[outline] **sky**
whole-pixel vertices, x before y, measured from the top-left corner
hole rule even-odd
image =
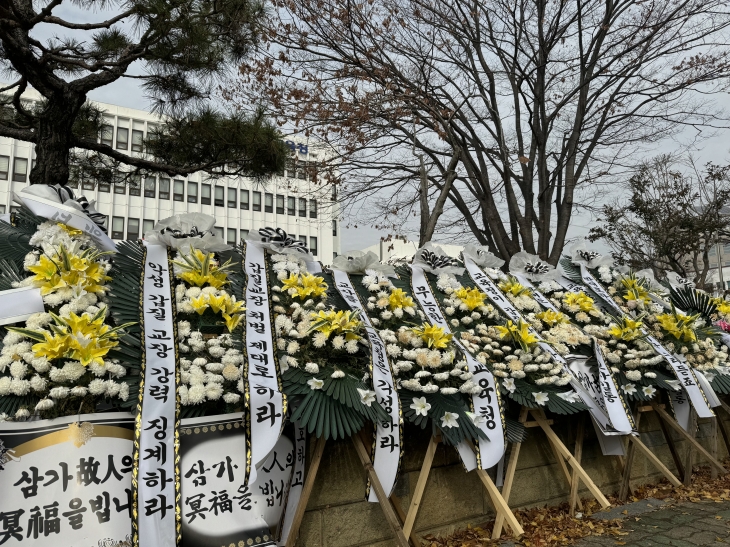
[[[150,102],[139,85],[139,80],[121,78],[112,84],[94,91],[90,94],[89,98],[96,101],[144,110],[150,110]],[[356,218],[351,218],[341,222],[341,251],[357,250],[378,243],[383,236],[388,236],[386,232],[358,222]],[[730,130],[715,134],[699,143],[691,153],[700,166],[709,161],[722,164],[730,162]],[[654,149],[642,153],[636,163],[648,157],[677,150],[683,142],[694,140],[694,129],[678,133],[673,139],[658,143]],[[98,21],[109,13],[86,11],[63,4],[53,13],[77,22]],[[595,219],[588,213],[579,213],[574,216],[568,237],[574,238],[585,237]],[[412,239],[418,240],[417,223],[411,222],[403,228],[403,233],[397,235],[405,235]],[[44,41],[52,36],[51,26],[46,24],[45,28],[39,26],[35,37]],[[718,99],[718,106],[730,111],[730,94]],[[133,65],[131,72],[138,74],[142,67]],[[434,241],[439,241],[438,231],[434,237]],[[415,231],[407,229],[414,227]]]

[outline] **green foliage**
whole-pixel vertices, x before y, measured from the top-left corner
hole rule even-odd
[[[713,298],[706,293],[687,287],[676,289],[672,287],[670,290],[670,298],[673,304],[684,312],[690,315],[700,314],[706,321],[713,321],[712,317],[717,313],[717,307],[713,300]]]

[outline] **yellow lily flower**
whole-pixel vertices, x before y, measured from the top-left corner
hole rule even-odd
[[[225,322],[227,328],[229,332],[233,332],[233,331],[240,323],[243,318],[243,314],[238,314],[230,315],[224,312],[222,316]]]
[[[414,307],[415,305],[413,299],[406,294],[403,290],[399,288],[394,288],[391,292],[388,298],[389,302],[389,307],[391,311],[399,308]]]
[[[461,300],[468,309],[470,311],[483,305],[486,298],[486,295],[476,288],[468,288],[462,287],[454,291],[455,296]]]
[[[504,326],[497,326],[495,327],[503,339],[510,338],[519,345],[524,350],[528,349],[529,345],[536,343],[539,339],[529,332],[529,325],[524,320],[520,319],[518,323],[516,324],[509,319]]]
[[[643,326],[643,322],[639,319],[634,320],[625,316],[610,325],[608,333],[615,338],[625,341],[631,341],[644,336],[641,330]]]
[[[420,337],[427,345],[427,347],[432,348],[442,349],[446,348],[453,338],[453,334],[444,332],[446,331],[438,326],[427,323],[423,323],[421,327],[412,328],[413,333]]]
[[[312,324],[310,328],[310,332],[316,331],[325,334],[326,338],[333,334],[343,334],[347,340],[355,340],[360,338],[359,333],[362,327],[362,322],[358,319],[359,313],[350,311],[319,310],[321,311],[310,314]]]
[[[191,299],[191,304],[193,308],[198,314],[202,315],[208,307],[208,301],[205,294],[201,294],[201,295],[195,298]]]
[[[567,293],[563,298],[563,302],[568,308],[573,308],[577,307],[581,312],[591,312],[594,308],[594,300],[582,291],[578,293]]]
[[[657,315],[656,318],[663,330],[678,340],[686,342],[693,342],[697,340],[697,335],[692,327],[694,322],[699,316],[690,316],[673,311],[673,313],[663,314]]]
[[[569,321],[568,317],[565,314],[551,310],[546,310],[536,314],[537,319],[541,321],[551,327],[557,324],[568,323]]]
[[[69,349],[69,339],[68,335],[52,335],[46,332],[44,334],[46,341],[41,343],[34,344],[32,347],[34,353],[36,357],[44,357],[50,361],[56,359],[63,357]]]
[[[299,274],[290,274],[290,276],[282,282],[282,290],[287,291],[290,289],[297,289],[299,285]]]
[[[713,299],[713,303],[714,303],[718,312],[723,315],[726,315],[730,314],[730,302],[727,301],[722,297]]]
[[[324,278],[315,276],[307,273],[300,276],[300,284],[297,288],[297,296],[302,299],[305,299],[309,297],[319,297],[327,290],[328,286],[324,281]]]
[[[514,296],[529,296],[532,294],[532,290],[518,282],[516,278],[510,277],[505,281],[500,282],[498,286],[505,294],[511,294]]]
[[[207,296],[208,304],[214,313],[218,313],[219,311],[223,310],[227,307],[230,297],[226,294],[222,294],[218,296],[211,294]]]
[[[218,289],[227,284],[228,282],[226,270],[231,267],[232,264],[230,260],[221,266],[214,258],[213,253],[204,253],[198,249],[194,249],[191,245],[189,253],[179,253],[183,261],[172,261],[176,266],[184,271],[175,274],[177,277],[192,285],[200,287],[207,286],[211,286]]]

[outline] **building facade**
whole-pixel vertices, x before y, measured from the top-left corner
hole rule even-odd
[[[331,186],[317,183],[317,168],[324,158],[325,151],[294,137],[287,141],[291,154],[285,172],[259,184],[245,177],[211,177],[201,172],[184,177],[171,178],[164,174],[145,178],[134,184],[104,184],[84,183],[82,187],[73,186],[74,192],[96,202],[95,208],[106,216],[109,236],[115,240],[140,238],[158,221],[179,213],[198,212],[213,216],[216,220],[216,231],[231,245],[245,239],[249,232],[265,226],[281,228],[294,238],[306,243],[315,257],[327,265],[341,251],[336,194]],[[132,155],[142,155],[143,142],[149,132],[161,120],[147,112],[108,104],[96,103],[105,113],[105,123],[100,136],[101,142]],[[0,215],[13,211],[12,193],[21,191],[28,183],[28,177],[34,158],[34,144],[7,138],[0,138]]]

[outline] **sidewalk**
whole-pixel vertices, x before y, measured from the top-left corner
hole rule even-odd
[[[612,547],[620,544],[629,547],[671,546],[676,547],[711,546],[730,545],[730,502],[713,502],[709,501],[687,502],[670,502],[648,499],[642,501],[614,508],[606,512],[600,512],[593,515],[593,519],[600,518],[609,519],[622,518],[624,522],[623,531],[629,534],[618,537],[607,537],[589,536],[578,541],[574,547]]]

